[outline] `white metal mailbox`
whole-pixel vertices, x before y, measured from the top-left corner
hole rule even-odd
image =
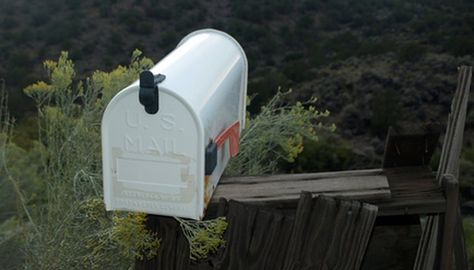
[[[153,214],[199,219],[203,217],[206,207],[230,157],[237,154],[240,133],[245,124],[245,103],[247,83],[247,59],[241,46],[228,34],[212,29],[205,29],[191,33],[182,40],[175,49],[150,70],[142,73],[139,80],[119,92],[107,106],[102,121],[102,137],[104,192],[104,198],[107,210],[121,210],[138,211]]]

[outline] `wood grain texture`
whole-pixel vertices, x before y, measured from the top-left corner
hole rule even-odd
[[[272,175],[222,178],[214,193],[212,200],[214,202],[222,198],[231,199],[239,201],[257,202],[262,201],[292,200],[296,201],[299,197],[302,191],[306,191],[316,194],[332,195],[335,196],[341,195],[347,198],[360,195],[366,198],[386,198],[390,197],[390,192],[387,178],[383,175],[381,170],[374,170],[346,171],[326,173]]]
[[[347,171],[324,173],[276,175],[242,177],[231,177],[222,179],[212,198],[213,203],[222,198],[281,208],[295,209],[300,190],[310,191],[313,195],[318,194],[329,195],[346,199],[355,199],[377,205],[381,216],[394,215],[424,214],[445,212],[445,200],[441,188],[436,184],[434,176],[427,167],[404,167],[402,168],[393,168]],[[387,181],[391,196],[386,196],[385,181]],[[355,184],[360,185],[358,188]]]
[[[287,244],[292,230],[294,219],[290,216],[283,215],[277,211],[262,208],[233,201],[230,201],[227,216],[229,227],[226,233],[226,238],[227,244],[223,254],[216,265],[218,269],[276,269],[283,264],[285,256]]]
[[[149,228],[157,231],[162,238],[162,244],[156,258],[135,263],[137,269],[216,269],[237,270],[244,269],[256,270],[325,269],[359,269],[362,263],[366,248],[368,244],[377,214],[377,207],[372,205],[355,201],[346,201],[324,196],[312,197],[311,193],[305,192],[301,194],[296,211],[291,216],[279,210],[233,201],[227,202],[221,199],[218,214],[225,214],[229,224],[228,228],[225,234],[226,246],[207,260],[200,262],[192,262],[183,256],[189,256],[187,242],[183,241],[182,236],[179,232],[179,225],[170,218],[154,216],[150,218]]]
[[[445,211],[445,200],[442,189],[436,184],[435,179],[430,169],[425,167],[404,167],[400,168],[389,168],[382,170],[388,179],[391,191],[391,199],[369,200],[366,201],[379,206],[379,215],[384,216],[402,215],[421,214],[440,213]]]
[[[444,270],[453,269],[454,267],[454,260],[453,256],[455,232],[457,223],[457,211],[459,208],[459,185],[457,180],[454,176],[450,175],[443,175],[443,184],[446,190],[447,204],[447,209],[444,218],[442,241],[441,252],[440,265],[440,269]]]
[[[432,124],[424,126],[421,130],[415,130],[412,128],[409,130],[397,130],[392,127],[389,128],[386,141],[382,168],[404,167],[413,166],[425,166],[429,165],[433,153],[438,143],[440,132],[440,126]]]
[[[337,196],[341,195],[347,198],[369,197],[376,198],[386,198],[390,197],[390,191],[386,177],[382,175],[368,175],[364,176],[337,177],[313,179],[306,179],[300,180],[294,179],[286,181],[269,181],[229,184],[224,182],[218,186],[213,197],[217,199],[222,197],[240,201],[246,201],[277,200],[284,199],[289,200],[298,198],[301,191],[308,191],[314,194],[328,195]]]
[[[305,193],[300,200],[298,206],[296,213],[293,231],[288,246],[288,251],[283,269],[287,270],[306,269],[359,269],[361,265],[377,214],[377,207],[375,206],[354,201],[346,201],[323,197],[312,201],[310,193]]]

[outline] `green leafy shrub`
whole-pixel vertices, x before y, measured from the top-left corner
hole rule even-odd
[[[356,56],[360,50],[361,42],[358,36],[350,32],[345,32],[325,41],[324,46],[323,45],[325,51],[329,56],[330,59],[335,60],[343,60],[348,58],[352,56]]]
[[[329,116],[329,112],[320,112],[312,105],[316,102],[315,98],[304,103],[298,102],[294,105],[284,105],[283,100],[283,96],[290,92],[284,93],[278,91],[276,95],[264,106],[262,106],[260,113],[254,117],[247,120],[246,126],[241,135],[241,139],[239,155],[231,160],[227,168],[225,173],[231,175],[254,175],[268,173],[275,173],[278,169],[278,161],[285,160],[289,162],[294,162],[295,158],[303,151],[303,139],[318,140],[316,129],[324,129],[335,130],[335,126],[326,126],[322,124],[321,120]]]
[[[114,32],[110,34],[106,47],[108,54],[112,55],[116,55],[123,52],[124,40],[121,34],[117,32]]]
[[[15,237],[24,252],[24,269],[130,269],[135,259],[152,258],[161,244],[158,235],[150,232],[145,228],[146,214],[121,212],[107,213],[102,202],[102,182],[100,146],[100,120],[106,105],[118,91],[135,80],[142,70],[150,68],[153,64],[149,59],[141,57],[140,51],[135,51],[128,66],[120,66],[110,72],[95,71],[87,80],[76,80],[74,64],[63,51],[57,61],[45,61],[44,66],[48,75],[48,81],[39,81],[25,88],[24,92],[36,102],[38,113],[38,140],[27,150],[11,147],[2,160],[15,196],[7,198],[9,202],[17,201],[19,212],[15,215],[2,217],[5,221],[1,228],[10,228],[10,224],[18,224],[21,237]],[[286,104],[283,97],[287,94],[278,92],[257,115],[248,119],[247,126],[242,135],[241,151],[239,157],[231,161],[227,174],[258,174],[278,171],[278,163],[281,159],[292,163],[303,149],[303,140],[317,140],[316,129],[335,129],[321,123],[322,119],[328,116],[330,112],[319,112],[313,106],[315,99],[292,105]],[[228,224],[223,217],[212,220],[194,222],[177,218],[190,245],[190,255],[192,259],[203,259],[224,245],[223,234]],[[0,138],[9,138],[9,124],[0,126],[6,130]],[[9,237],[11,230],[5,229],[0,232],[2,239]],[[0,151],[8,150],[8,139],[3,139]],[[8,158],[16,160],[9,163]],[[35,188],[27,187],[30,183]]]
[[[25,88],[25,93],[34,99],[37,105],[39,120],[39,137],[34,149],[40,155],[38,172],[42,182],[46,184],[43,203],[35,207],[24,201],[24,209],[33,210],[30,223],[25,238],[26,269],[128,269],[135,259],[153,255],[159,245],[156,235],[150,234],[144,227],[145,215],[138,214],[115,213],[107,217],[103,204],[97,203],[102,193],[101,183],[100,122],[102,113],[110,99],[121,89],[135,80],[141,71],[152,66],[151,60],[141,57],[140,51],[135,51],[128,67],[120,66],[111,72],[96,71],[89,80],[76,81],[74,66],[67,53],[63,52],[57,61],[45,61],[44,66],[50,79],[46,82],[40,81]],[[100,216],[91,214],[94,207],[104,214]]]
[[[122,258],[129,260],[128,264],[132,264],[135,259],[151,258],[157,254],[157,251],[160,246],[160,242],[157,233],[151,233],[146,229],[145,224],[147,215],[143,213],[134,213],[114,212],[111,214],[105,211],[105,207],[102,198],[94,197],[87,200],[82,204],[80,209],[86,217],[84,226],[92,227],[91,235],[86,238],[86,247],[89,251],[83,258],[83,263],[89,267],[100,269],[105,264],[109,263],[110,258],[103,257],[106,255],[111,255],[112,252],[118,251]],[[124,262],[115,256],[118,261]]]
[[[354,156],[351,145],[339,138],[335,138],[332,136],[324,134],[326,135],[320,137],[319,141],[304,140],[304,149],[298,156],[293,163],[283,163],[285,170],[295,173],[327,171],[335,171],[347,169],[354,163]]]
[[[283,68],[283,72],[285,75],[287,77],[295,82],[302,82],[311,78],[313,74],[312,74],[310,65],[304,60],[297,60],[295,61],[291,61],[285,64]]]
[[[175,218],[178,222],[190,246],[190,258],[193,260],[199,260],[207,258],[212,253],[217,251],[221,247],[225,245],[225,239],[224,241],[223,236],[228,224],[226,221],[225,217],[220,217],[212,220],[197,221],[184,219],[180,218]]]
[[[474,38],[471,36],[461,35],[457,35],[459,36],[450,37],[448,41],[446,42],[444,47],[446,48],[448,52],[456,56],[472,55],[474,52]]]
[[[466,247],[470,264],[473,265],[474,263],[474,218],[470,217],[471,218],[464,218],[463,223],[465,239],[466,243]]]
[[[381,136],[385,135],[387,131],[389,126],[396,126],[401,118],[401,110],[400,99],[399,95],[395,90],[391,89],[385,89],[380,91],[375,94],[371,103],[371,107],[370,128],[373,133]]]
[[[19,269],[23,259],[23,256],[21,252],[21,239],[22,229],[17,218],[13,217],[0,223],[0,260],[2,263],[2,269]]]
[[[416,43],[410,43],[406,44],[403,44],[400,48],[398,52],[398,60],[401,62],[414,62],[420,60],[425,54],[427,50],[428,49],[424,46]]]
[[[390,52],[396,52],[398,48],[397,49],[396,43],[395,41],[390,39],[391,38],[383,38],[379,39],[366,41],[361,42],[359,50],[359,55],[377,55],[384,54]]]
[[[253,114],[258,113],[262,105],[269,101],[277,92],[279,87],[287,87],[289,83],[288,78],[283,74],[279,72],[274,71],[265,72],[259,79],[250,81],[248,87],[249,88],[248,92],[252,99],[252,102],[247,106],[247,110]]]

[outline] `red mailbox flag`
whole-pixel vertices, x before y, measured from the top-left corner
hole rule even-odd
[[[239,151],[240,129],[240,123],[238,120],[219,134],[215,139],[216,145],[217,143],[218,148],[222,148],[222,147],[227,139],[229,139],[229,144],[230,156],[233,157],[237,155]]]

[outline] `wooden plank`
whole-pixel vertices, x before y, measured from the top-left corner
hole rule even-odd
[[[441,184],[443,174],[451,174],[457,178],[459,174],[460,156],[462,147],[465,122],[471,82],[472,71],[472,67],[463,67],[460,71],[461,82],[460,86],[460,97],[456,103],[455,110],[452,111],[453,117],[452,129],[447,131],[451,132],[448,140],[446,150],[447,155],[444,162],[439,162],[445,166],[438,169],[438,178]]]
[[[230,200],[227,216],[229,224],[225,237],[227,242],[226,247],[220,258],[216,259],[215,267],[219,269],[278,269],[283,262],[286,251],[286,247],[290,237],[293,224],[293,218],[282,214],[276,211],[245,204]]]
[[[278,175],[270,175],[246,177],[237,177],[225,178],[221,180],[214,193],[211,201],[215,202],[222,198],[248,202],[256,202],[295,201],[299,198],[301,191],[308,191],[314,194],[323,194],[333,196],[339,196],[347,198],[390,198],[390,191],[387,178],[381,174],[382,170],[361,170],[359,171],[351,171],[324,173],[298,174]]]
[[[463,220],[460,211],[458,207],[456,214],[456,226],[454,238],[455,239],[454,250],[454,255],[456,267],[456,269],[472,269],[470,266],[464,239],[465,239],[463,224]]]
[[[370,237],[377,213],[377,209],[374,205],[363,204],[353,201],[342,201],[327,197],[321,196],[311,200],[311,193],[305,193],[299,203],[297,209],[293,231],[288,246],[288,251],[283,269],[359,269]]]
[[[308,191],[314,194],[321,194],[333,196],[344,195],[348,197],[352,196],[357,197],[361,195],[367,198],[386,198],[390,197],[390,190],[386,176],[380,175],[372,176],[333,177],[325,179],[321,178],[314,180],[307,179],[303,181],[284,181],[280,180],[275,182],[268,181],[245,183],[218,185],[214,195],[215,200],[219,198],[225,198],[240,201],[257,201],[268,198],[270,200],[277,200],[283,197],[286,199],[297,199],[300,195],[301,191]]]
[[[410,127],[405,130],[401,129],[397,130],[390,126],[387,136],[382,168],[417,166],[425,166],[429,165],[433,153],[437,145],[440,133],[440,129],[439,125],[429,124],[418,130],[416,128]]]
[[[297,265],[299,261],[299,257],[302,252],[304,253],[303,249],[303,240],[306,236],[310,238],[318,237],[318,235],[314,233],[309,235],[305,230],[310,219],[311,207],[312,203],[311,202],[312,199],[310,193],[303,193],[297,207],[295,221],[288,245],[285,262],[283,269],[297,269]],[[314,224],[315,229],[318,230],[320,229],[320,224]],[[315,222],[321,223],[323,220],[319,220]],[[328,211],[328,215],[332,213],[331,211]]]
[[[303,269],[326,266],[330,269],[358,269],[364,253],[376,215],[376,207],[356,202],[343,202],[325,197],[320,197],[313,199],[310,193],[303,193],[300,198],[295,217],[282,215],[277,212],[254,206],[231,201],[227,216],[230,226],[226,235],[228,243],[221,262],[216,265],[218,269]],[[360,213],[366,214],[366,218],[361,218]],[[353,237],[357,235],[357,240]]]
[[[437,217],[432,218],[428,217],[424,226],[422,226],[422,234],[420,239],[413,269],[424,269],[422,268],[426,265],[427,253],[428,247],[430,243],[430,237],[434,228],[434,226],[429,223],[433,223]],[[437,222],[436,225],[437,227]]]
[[[297,192],[304,190],[310,191],[314,194],[323,193],[340,198],[361,200],[379,206],[379,216],[393,215],[424,214],[445,212],[445,200],[441,189],[435,182],[434,176],[428,168],[422,167],[404,167],[402,168],[393,168],[353,171],[305,174],[273,175],[261,176],[262,182],[260,176],[244,177],[234,177],[222,179],[212,199],[214,203],[221,198],[237,200],[244,202],[252,203],[280,208],[295,209],[298,198]],[[387,178],[391,193],[390,197],[384,196],[385,191],[374,189],[351,190],[350,179],[362,180],[365,176],[370,179],[377,179],[382,176]],[[318,181],[324,184],[322,188],[317,185]],[[345,180],[350,183],[346,185],[342,184]],[[339,190],[335,187],[349,190]],[[290,180],[285,181],[285,176]],[[332,184],[335,188],[329,188]]]
[[[456,215],[459,208],[459,185],[457,180],[454,176],[450,175],[443,175],[443,183],[445,187],[447,200],[447,207],[446,212],[444,216],[443,232],[441,249],[441,264],[440,269],[445,270],[454,269],[453,252],[454,249],[453,244],[457,220]]]
[[[187,242],[182,239],[178,224],[171,218],[154,216],[150,216],[148,228],[158,232],[162,238],[161,246],[157,257],[151,260],[136,262],[136,269],[192,269],[197,270],[218,269],[241,270],[324,269],[359,269],[377,216],[377,207],[355,201],[346,201],[328,197],[320,196],[313,198],[311,193],[304,192],[300,197],[296,214],[288,215],[279,210],[265,208],[233,201],[226,203],[221,202],[217,210],[218,214],[225,214],[229,225],[225,233],[226,247],[215,254],[211,254],[209,259],[201,262],[190,262]]]
[[[451,107],[451,111],[448,117],[448,121],[447,128],[443,144],[437,175],[437,182],[441,183],[443,174],[448,173],[458,177],[459,173],[460,155],[462,144],[463,135],[471,82],[472,72],[472,67],[463,66],[459,70],[458,82]],[[441,241],[439,229],[443,227],[444,220],[437,216],[429,217],[427,224],[428,228],[424,228],[424,231],[429,232],[429,234],[424,233],[420,242],[417,258],[414,269],[431,269],[438,267],[437,264],[438,257],[436,253],[441,249],[437,244]],[[464,239],[458,236],[455,242],[458,250],[464,248]],[[462,265],[468,265],[467,261],[459,262]],[[463,259],[464,255],[458,259]]]
[[[219,181],[219,185],[235,184],[240,183],[245,184],[249,184],[269,182],[281,182],[315,180],[321,179],[336,178],[358,176],[362,176],[383,175],[383,169],[364,169],[362,170],[352,170],[342,171],[326,172],[310,173],[288,174],[281,174],[249,176],[225,176]]]
[[[435,183],[435,179],[429,168],[423,167],[408,167],[404,168],[385,168],[383,173],[387,176],[391,190],[392,198],[384,200],[367,201],[378,206],[380,216],[402,215],[440,213],[445,211],[445,199],[441,188]]]

